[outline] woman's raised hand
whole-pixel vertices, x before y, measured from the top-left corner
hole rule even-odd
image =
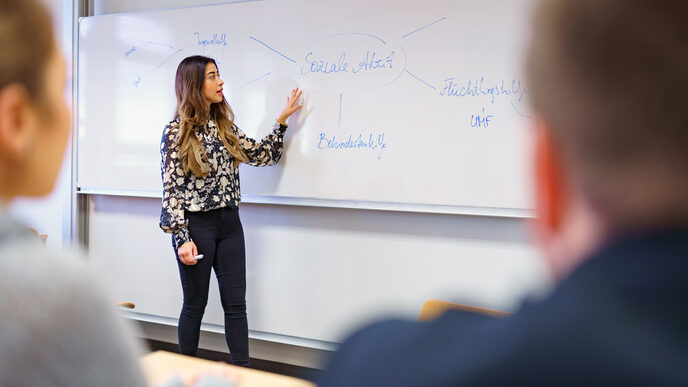
[[[277,119],[277,122],[283,125],[286,125],[286,121],[291,115],[297,111],[302,108],[302,105],[296,105],[297,102],[302,95],[302,91],[297,88],[292,90],[291,95],[287,99],[287,103]]]

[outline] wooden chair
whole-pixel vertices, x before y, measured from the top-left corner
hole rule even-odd
[[[117,302],[115,305],[122,308],[129,309],[133,309],[135,308],[135,304],[130,302]]]
[[[39,233],[35,228],[29,227],[28,229],[35,237],[43,242],[43,244],[46,244],[47,242],[48,235]]]
[[[492,309],[473,306],[469,305],[453,303],[451,302],[433,299],[425,302],[420,313],[419,320],[422,321],[427,321],[432,320],[438,317],[448,309],[457,309],[469,312],[496,317],[505,317],[510,315],[512,313]]]

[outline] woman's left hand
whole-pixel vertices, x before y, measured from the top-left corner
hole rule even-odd
[[[296,105],[296,103],[299,99],[301,97],[302,91],[297,88],[292,90],[291,95],[287,99],[287,104],[282,111],[277,119],[277,122],[283,125],[286,125],[286,121],[291,115],[297,111],[302,108],[302,105]]]

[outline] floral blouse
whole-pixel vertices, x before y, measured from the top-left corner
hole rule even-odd
[[[234,159],[227,150],[219,137],[219,131],[212,119],[205,124],[202,131],[196,133],[207,154],[210,172],[206,178],[198,178],[193,174],[185,175],[178,154],[179,145],[176,141],[180,128],[180,120],[178,119],[165,126],[161,142],[161,163],[163,187],[162,207],[159,225],[163,231],[174,235],[176,246],[180,246],[185,243],[191,241],[185,211],[193,212],[204,211],[225,207],[237,207],[241,199],[239,169],[232,164]],[[259,142],[246,136],[237,126],[233,127],[239,139],[239,143],[248,158],[247,163],[254,166],[266,166],[275,164],[280,160],[283,150],[283,139],[287,126],[275,122],[272,132]]]

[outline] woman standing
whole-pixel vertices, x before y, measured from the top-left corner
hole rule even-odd
[[[177,109],[175,119],[164,128],[161,144],[163,196],[160,226],[164,231],[173,234],[172,240],[179,268],[184,298],[178,327],[179,353],[196,356],[201,322],[207,302],[211,268],[216,272],[225,319],[225,334],[233,365],[249,366],[248,335],[245,295],[246,285],[244,236],[237,208],[241,199],[238,167],[241,162],[256,166],[268,166],[278,162],[283,152],[283,137],[287,128],[286,120],[302,106],[296,104],[302,93],[295,88],[287,100],[287,104],[278,117],[271,133],[259,142],[247,137],[233,122],[233,114],[222,92],[224,83],[213,59],[201,56],[192,56],[184,59],[177,68],[175,86]]]

